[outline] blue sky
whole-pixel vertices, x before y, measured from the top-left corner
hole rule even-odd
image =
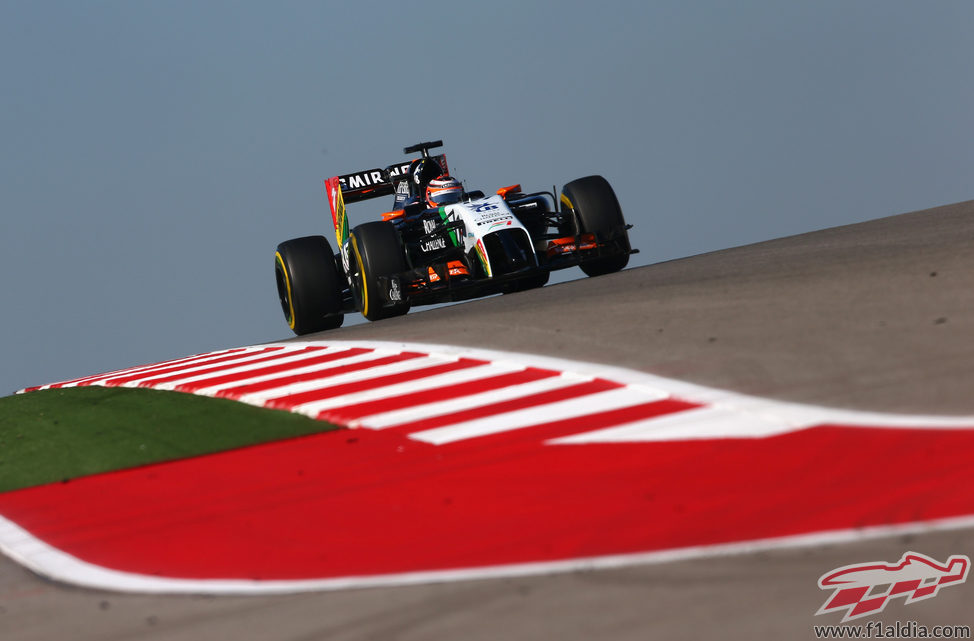
[[[974,3],[958,1],[680,2],[289,2],[24,2],[0,3],[0,185],[3,303],[0,313],[0,395],[27,386],[200,352],[289,337],[277,303],[271,264],[275,245],[291,237],[327,232],[330,221],[322,180],[327,176],[398,162],[404,145],[442,137],[454,173],[471,188],[490,189],[516,182],[537,190],[597,172],[613,183],[633,232],[637,266],[787,235],[974,198],[974,83],[972,79]],[[370,219],[379,209],[352,209],[352,224]]]

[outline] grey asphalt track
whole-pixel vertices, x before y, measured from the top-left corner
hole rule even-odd
[[[457,343],[618,365],[750,394],[837,407],[936,414],[974,414],[974,201],[712,253],[512,295],[490,298],[326,333],[327,338]],[[816,586],[817,577],[838,566],[865,561],[894,561],[910,549],[942,560],[952,554],[974,555],[974,531],[958,530],[621,569],[503,580],[269,597],[166,597],[95,592],[51,584],[4,559],[0,560],[0,640],[69,639],[345,639],[772,639],[813,638],[812,625],[837,623],[838,616],[812,616],[828,595]],[[894,601],[879,618],[886,623],[914,621],[927,625],[973,625],[974,582],[942,591],[937,598],[907,606]],[[863,479],[863,487],[849,490],[882,492],[882,479]]]

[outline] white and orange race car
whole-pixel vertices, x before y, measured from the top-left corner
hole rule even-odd
[[[602,176],[588,176],[565,184],[559,197],[548,191],[525,193],[518,184],[501,188],[491,195],[467,190],[450,177],[445,155],[430,155],[429,150],[442,145],[442,140],[405,147],[404,154],[419,152],[422,157],[390,166],[332,177],[325,181],[339,253],[334,252],[326,236],[305,236],[278,244],[274,267],[280,303],[290,328],[298,335],[339,327],[346,313],[358,311],[371,321],[406,314],[411,306],[461,300],[540,287],[547,283],[551,271],[578,265],[590,277],[624,269],[632,253],[627,226],[614,191]],[[394,196],[393,208],[377,220],[349,228],[345,205],[382,196]]]

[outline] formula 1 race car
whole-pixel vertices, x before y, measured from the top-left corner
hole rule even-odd
[[[340,327],[347,312],[359,311],[370,321],[406,314],[412,305],[440,303],[540,287],[547,283],[551,271],[578,265],[590,277],[624,269],[633,250],[628,239],[628,229],[614,191],[602,176],[588,176],[565,184],[558,199],[552,191],[524,193],[519,185],[505,186],[489,196],[480,191],[466,191],[449,173],[445,155],[430,156],[429,149],[442,146],[442,140],[405,147],[404,154],[419,152],[422,157],[398,164],[329,178],[325,181],[339,252],[334,253],[328,239],[319,235],[287,240],[276,247],[275,272],[280,303],[290,328],[298,335]],[[394,195],[393,208],[376,221],[363,223],[349,230],[345,204]]]

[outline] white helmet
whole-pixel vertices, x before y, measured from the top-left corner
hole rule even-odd
[[[426,190],[426,201],[430,207],[435,208],[448,204],[459,202],[461,200],[463,188],[460,182],[449,175],[444,174],[430,181]]]

